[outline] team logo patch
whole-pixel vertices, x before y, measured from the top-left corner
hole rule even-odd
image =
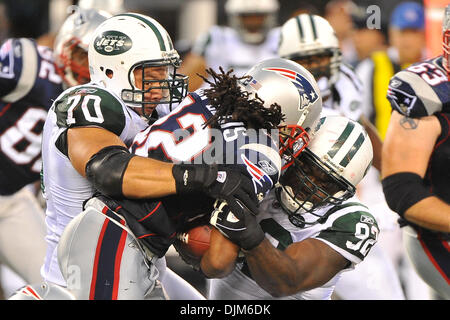
[[[220,183],[224,183],[226,179],[226,172],[224,171],[219,171],[217,175],[217,179],[216,180]]]
[[[262,86],[258,81],[251,76],[246,76],[244,80],[242,80],[242,84],[245,86],[249,86],[253,88],[256,91],[258,91]]]
[[[397,89],[396,89],[390,85],[389,86],[387,92],[387,96],[390,101],[396,106],[398,111],[402,113],[404,115],[409,116],[411,111],[411,110],[415,104],[417,99],[417,97],[409,94],[401,90]]]
[[[316,102],[319,97],[315,91],[312,85],[306,78],[299,74],[294,71],[288,69],[282,68],[266,68],[263,70],[271,71],[277,73],[282,76],[288,79],[294,84],[298,91],[300,96],[299,103],[299,109],[300,111]]]
[[[374,224],[374,222],[375,222],[373,218],[365,215],[361,215],[360,220],[361,222],[370,224]]]
[[[270,175],[274,175],[278,173],[277,169],[274,168],[269,162],[265,160],[262,160],[258,162],[259,165],[264,172]]]
[[[402,85],[402,81],[396,79],[392,79],[390,83],[390,86],[393,88],[397,88],[401,86]]]
[[[125,34],[121,32],[117,31],[105,31],[95,39],[94,46],[95,50],[99,53],[105,55],[116,55],[124,53],[129,50],[132,46],[132,40]]]
[[[267,190],[271,188],[273,184],[271,179],[270,178],[267,173],[266,173],[248,159],[245,155],[241,155],[241,158],[246,166],[248,172],[252,178],[253,181],[255,185],[255,187],[258,186],[261,188],[268,187]]]
[[[77,94],[83,95],[95,93],[98,90],[96,89],[87,88],[83,88],[78,90],[74,93]]]

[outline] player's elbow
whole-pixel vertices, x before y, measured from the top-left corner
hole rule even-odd
[[[282,283],[280,284],[274,285],[270,287],[265,289],[272,297],[277,298],[281,298],[295,294],[301,291],[298,287],[297,285],[293,285],[288,283]]]
[[[125,147],[114,145],[113,146],[109,146],[102,149],[91,157],[91,159],[87,162],[85,171],[87,180],[93,184],[94,188],[109,196],[116,197],[123,197],[122,188],[122,181],[124,172],[127,167],[129,162],[133,156]]]
[[[231,273],[235,265],[234,260],[233,262],[225,260],[221,257],[216,255],[217,256],[213,256],[205,254],[201,261],[201,265],[202,271],[207,277],[212,278],[222,278],[226,276]]]

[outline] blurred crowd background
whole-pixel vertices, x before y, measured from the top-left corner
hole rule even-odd
[[[95,1],[97,5],[103,2],[106,9],[112,13],[123,11],[130,11],[143,13],[155,18],[168,30],[175,42],[177,49],[182,53],[188,50],[197,36],[206,31],[214,24],[227,25],[227,18],[224,8],[225,0],[105,0],[103,1]],[[375,0],[350,1],[344,0],[324,1],[326,0],[305,1],[279,0],[280,8],[277,18],[279,26],[292,16],[302,12],[306,12],[323,16],[330,22],[335,29],[340,40],[346,40],[356,30],[366,25],[366,8],[372,5],[378,5],[381,10],[381,32],[387,43],[389,18],[395,6],[401,2],[400,0],[385,1]],[[0,42],[9,36],[37,38],[55,34],[67,15],[66,8],[72,4],[77,4],[81,1],[75,0],[0,0]],[[355,52],[351,52],[352,48],[343,48],[348,59],[354,59]],[[415,0],[415,2],[422,4],[424,2]],[[52,41],[47,36],[46,41]],[[349,43],[343,43],[348,47]]]
[[[214,25],[227,25],[229,21],[224,8],[225,0],[71,0],[0,0],[0,43],[11,37],[27,37],[37,39],[39,43],[52,47],[55,35],[69,13],[66,9],[71,5],[94,5],[114,14],[129,11],[146,14],[154,18],[162,24],[172,37],[175,47],[182,57],[189,53],[197,38]],[[397,0],[386,1],[374,0],[363,0],[359,1],[339,0],[328,1],[322,0],[307,1],[291,0],[278,0],[280,7],[276,18],[279,27],[290,18],[302,13],[309,13],[319,15],[327,19],[336,32],[343,55],[343,61],[355,67],[377,50],[385,50],[392,45],[392,35],[389,31],[392,12],[397,5],[405,1]],[[435,8],[443,8],[449,0],[409,0],[425,6],[425,39],[420,39],[416,33],[413,42],[423,50],[423,59],[442,54],[442,11],[436,11]],[[169,266],[196,286],[204,294],[204,279],[184,265],[172,251],[167,257]],[[367,9],[371,6],[377,6],[379,10],[379,28],[371,29],[367,25],[370,14]],[[408,299],[423,298],[414,286],[410,290],[418,294],[407,296]],[[3,274],[3,284],[5,284],[5,272]]]

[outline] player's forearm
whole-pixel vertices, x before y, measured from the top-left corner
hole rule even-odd
[[[234,270],[236,261],[239,251],[239,247],[223,236],[217,229],[213,228],[210,235],[210,246],[203,256],[201,262],[201,268],[203,273],[210,278],[221,278],[226,276]]]
[[[163,162],[148,158],[138,157],[133,157],[130,161],[124,173],[122,185],[122,191],[125,197],[132,198],[154,198],[168,195],[176,193],[175,181],[172,174],[172,170],[173,164]]]
[[[302,277],[299,273],[295,263],[292,258],[283,252],[273,247],[269,241],[266,238],[262,243],[252,250],[244,252],[253,279],[265,290],[275,297],[281,297],[294,294],[301,290]]]
[[[443,232],[450,233],[450,205],[444,202],[436,197],[432,196],[424,199],[418,202],[405,211],[404,218],[409,221],[420,226],[433,230]]]
[[[231,261],[225,261],[221,259],[219,260],[215,257],[210,252],[206,252],[201,261],[201,269],[204,275],[209,278],[222,278],[230,274],[234,270],[235,266],[235,260]]]

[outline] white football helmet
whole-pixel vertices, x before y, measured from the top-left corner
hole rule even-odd
[[[300,228],[325,221],[327,216],[317,210],[328,205],[338,205],[355,194],[356,186],[364,177],[372,163],[373,153],[371,141],[363,127],[359,123],[342,116],[328,116],[320,119],[312,139],[307,147],[295,160],[293,165],[284,172],[279,181],[276,191],[277,198],[285,212],[289,215],[289,221]]]
[[[300,65],[292,61],[280,58],[273,58],[261,62],[252,67],[243,77],[242,83],[244,90],[253,95],[258,96],[264,103],[267,108],[276,103],[281,106],[281,111],[285,116],[283,128],[280,132],[280,153],[283,159],[283,170],[292,164],[294,159],[306,146],[309,140],[308,134],[312,132],[319,118],[322,108],[322,100],[318,86],[312,74]]]
[[[134,13],[125,13],[114,16],[103,23],[96,29],[93,39],[90,44],[88,53],[90,73],[92,81],[103,85],[116,94],[129,106],[142,108],[142,115],[150,119],[151,115],[145,111],[146,107],[155,107],[159,104],[166,104],[170,106],[181,101],[187,95],[188,77],[177,73],[177,69],[180,65],[181,61],[178,53],[174,48],[171,38],[165,29],[155,20],[145,15]],[[144,71],[162,67],[165,75],[158,79],[148,78]],[[155,89],[163,92],[162,98],[157,101],[146,101],[145,94]],[[142,81],[138,88],[135,78],[134,72],[138,67],[141,71]]]
[[[104,21],[112,15],[104,11],[93,9],[85,9],[75,6],[70,6],[67,11],[72,13],[66,19],[56,35],[54,49],[55,64],[57,72],[68,86],[73,86],[89,82],[90,78],[88,64],[84,65],[79,63],[73,59],[73,54],[77,50],[87,57],[89,43],[96,28]]]
[[[313,68],[307,67],[309,71],[313,74],[317,81],[322,77],[328,78],[328,89],[337,81],[339,72],[340,65],[342,61],[342,56],[338,40],[332,27],[327,20],[320,16],[307,14],[301,14],[286,21],[281,28],[281,33],[278,54],[281,57],[295,61],[299,63],[313,63],[315,59],[330,56],[330,63],[324,67]]]
[[[125,11],[124,0],[78,0],[78,6],[82,8],[91,9],[100,9],[107,8],[107,11],[114,15],[122,13],[126,12]]]
[[[447,72],[448,81],[450,81],[450,5],[447,5],[444,16],[443,27],[443,65],[445,69]]]
[[[252,44],[257,44],[263,42],[269,30],[276,26],[277,22],[277,16],[279,8],[279,4],[277,0],[228,0],[225,4],[225,11],[228,16],[229,23],[231,27],[237,30],[244,42]],[[250,27],[245,24],[242,18],[247,15],[260,15],[264,16],[263,22],[259,25]]]

